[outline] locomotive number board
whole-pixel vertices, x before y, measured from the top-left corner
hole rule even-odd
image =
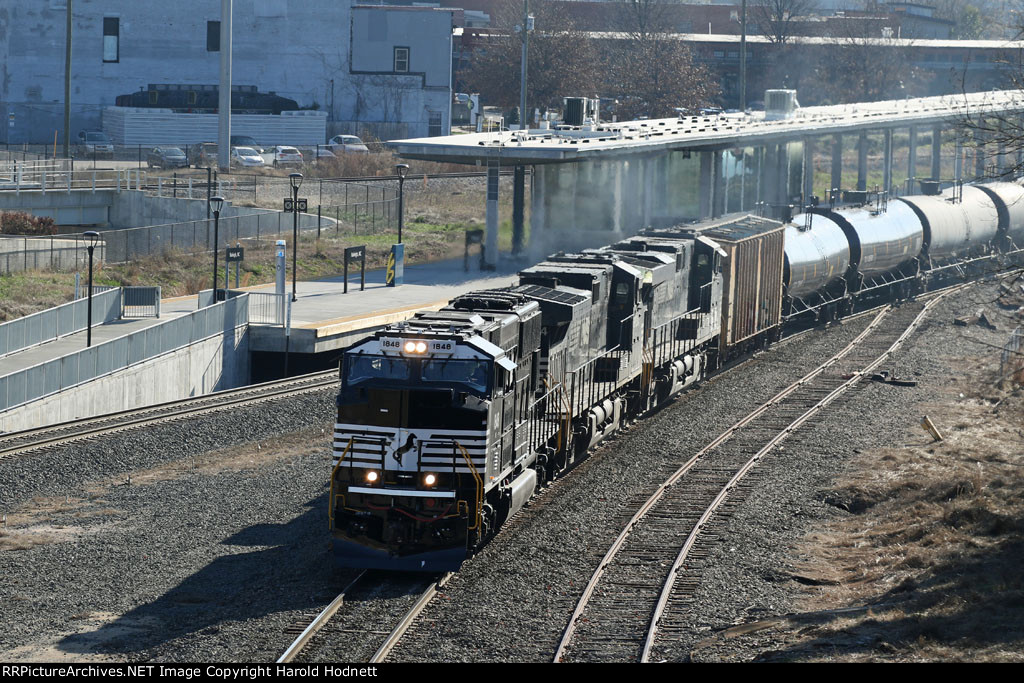
[[[394,351],[409,355],[426,355],[438,353],[449,354],[455,351],[456,342],[452,340],[418,340],[410,338],[400,338],[382,337],[380,341],[381,349],[387,351]]]

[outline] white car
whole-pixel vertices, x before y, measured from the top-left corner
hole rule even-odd
[[[286,165],[301,166],[303,163],[303,157],[301,153],[297,148],[288,146],[276,146],[272,152],[273,158],[273,166],[277,167]]]
[[[329,144],[332,150],[335,154],[342,153],[368,153],[368,148],[357,136],[349,135],[338,135],[330,139]]]
[[[257,167],[264,166],[265,162],[261,154],[255,149],[248,147],[234,147],[231,153],[231,164],[246,167]]]

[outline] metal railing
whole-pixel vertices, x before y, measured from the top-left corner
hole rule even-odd
[[[249,323],[254,324],[283,325],[285,321],[286,294],[281,294],[270,292],[249,292]]]
[[[88,300],[83,298],[20,318],[0,324],[0,356],[4,356],[78,332],[86,328],[88,315]],[[93,295],[93,322],[95,326],[121,318],[122,294],[118,288]]]
[[[79,236],[65,235],[39,236],[12,236],[2,235],[0,239],[0,273],[20,272],[34,269],[71,270],[80,268],[88,264],[88,254],[86,246]],[[105,245],[101,242],[95,249],[95,257],[101,261],[105,259]]]
[[[248,296],[243,295],[114,339],[99,343],[64,356],[16,371],[0,378],[0,412],[68,389],[82,383],[98,378],[215,336],[222,336],[227,329],[232,329],[248,323]]]
[[[999,376],[1001,380],[1024,384],[1024,327],[1017,327],[1011,334],[1001,352]]]
[[[141,190],[147,183],[148,172],[140,169],[108,169],[76,170],[72,161],[71,165],[61,165],[53,166],[41,163],[27,167],[25,163],[11,164],[5,169],[0,167],[0,191],[11,192],[18,194],[22,192],[40,192],[44,194],[51,192],[73,192],[110,190],[117,192],[131,190]]]

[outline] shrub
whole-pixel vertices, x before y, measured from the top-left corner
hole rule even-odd
[[[0,234],[15,235],[53,235],[57,233],[57,226],[52,217],[38,217],[26,212],[16,211],[0,212]]]

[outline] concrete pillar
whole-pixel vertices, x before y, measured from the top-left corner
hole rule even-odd
[[[746,156],[746,147],[743,147],[743,155],[740,159],[739,176],[739,211],[746,211],[746,166],[750,157]]]
[[[531,248],[544,244],[540,237],[545,229],[545,168],[542,164],[533,168],[530,197],[531,201],[530,222],[530,237],[529,241]]]
[[[803,154],[802,175],[803,183],[801,209],[806,206],[810,202],[810,198],[814,192],[814,160],[815,142],[814,138],[807,137],[803,141]]]
[[[623,173],[624,162],[620,161],[614,162],[612,178],[612,210],[613,216],[612,221],[613,229],[618,233],[622,234],[624,223],[624,210],[623,195],[624,171]]]
[[[842,189],[842,165],[843,135],[834,135],[832,143],[831,162],[831,183],[830,190],[835,188]]]
[[[775,203],[781,205],[789,204],[789,166],[788,145],[784,143],[776,146],[775,185]]]
[[[908,130],[908,156],[907,179],[916,179],[917,153],[917,130],[915,126],[910,126]],[[914,191],[912,187],[911,191]]]
[[[954,170],[954,180],[960,181],[963,176],[963,150],[962,139],[958,133],[955,143]]]
[[[975,156],[975,179],[979,179],[985,176],[985,160],[987,137],[983,131],[977,130],[974,132],[975,142],[974,152]]]
[[[712,217],[717,218],[725,213],[725,202],[723,156],[725,152],[721,150],[715,150],[711,152],[712,158],[712,177],[713,181],[712,192]]]
[[[514,256],[520,254],[524,246],[525,181],[525,168],[521,165],[516,165],[514,169],[513,206],[513,235],[512,252]]]
[[[654,188],[655,180],[655,157],[646,157],[641,160],[643,181],[641,187],[642,196],[643,218],[643,226],[647,227],[651,226],[654,214],[654,196],[655,192]]]
[[[713,175],[714,171],[713,152],[703,150],[699,152],[700,158],[699,193],[699,219],[704,219],[713,216],[713,206],[714,184]]]
[[[486,252],[485,267],[490,270],[496,269],[498,260],[499,208],[498,204],[499,192],[499,181],[500,161],[495,158],[488,158],[487,163],[486,219]]]
[[[937,125],[933,127],[932,134],[931,163],[931,176],[933,180],[941,180],[941,160],[942,138],[943,127]]]
[[[883,169],[883,190],[886,192],[892,192],[893,164],[893,133],[892,129],[885,129],[884,134]]]
[[[866,132],[860,132],[858,139],[858,143],[857,190],[862,191],[867,190],[867,152],[868,144]]]
[[[1010,166],[1006,143],[1006,136],[1002,120],[999,124],[999,131],[997,137],[997,147],[996,172],[999,177],[1001,177],[1008,172]]]

